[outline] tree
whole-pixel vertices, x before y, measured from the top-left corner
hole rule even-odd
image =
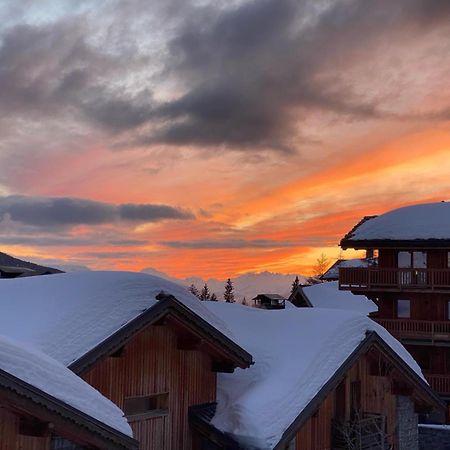
[[[218,299],[215,293],[212,293],[211,298],[210,296],[210,301],[218,301]]]
[[[242,305],[248,306],[247,305],[246,297],[244,296],[242,301]]]
[[[313,269],[314,271],[314,275],[318,277],[322,276],[325,272],[327,269],[329,264],[329,260],[325,253],[322,253],[318,259],[317,257],[316,264]]]
[[[200,293],[199,292],[197,288],[194,284],[191,284],[189,288],[188,287],[189,292],[190,292],[198,298],[199,298]]]
[[[298,287],[300,283],[299,284],[299,280],[298,276],[296,276],[292,284],[291,291],[291,295],[295,292]]]
[[[235,302],[233,284],[230,278],[229,277],[225,285],[224,300],[229,303],[231,303]]]
[[[206,301],[210,300],[211,296],[209,289],[206,283],[205,283],[204,287],[203,287],[199,297],[201,301]]]

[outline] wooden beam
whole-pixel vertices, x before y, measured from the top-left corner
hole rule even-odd
[[[394,380],[391,385],[391,393],[394,395],[408,396],[412,396],[414,391],[410,384],[408,384],[397,381]]]
[[[48,437],[52,429],[53,431],[54,425],[48,422],[43,422],[35,418],[22,416],[19,421],[19,434],[24,436],[37,437]]]
[[[212,370],[213,372],[226,373],[233,373],[236,366],[232,363],[228,363],[216,361],[212,361]]]

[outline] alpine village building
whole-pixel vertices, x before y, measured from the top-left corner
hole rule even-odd
[[[340,246],[344,249],[366,250],[368,257],[378,256],[378,265],[366,267],[341,267],[339,271],[339,288],[357,294],[364,294],[378,305],[378,314],[373,318],[394,336],[401,341],[419,364],[431,386],[447,404],[447,420],[450,414],[450,236],[450,203],[441,202],[429,204],[421,204],[397,209],[378,216],[366,216],[341,240]]]

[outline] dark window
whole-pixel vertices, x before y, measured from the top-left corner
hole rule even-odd
[[[410,304],[410,300],[400,299],[398,300],[397,301],[397,317],[400,318],[409,318],[411,317]]]
[[[356,414],[360,412],[361,408],[361,382],[359,381],[354,381],[352,382],[351,383],[351,404],[352,414]]]
[[[123,411],[124,409],[125,416],[130,419],[137,419],[165,415],[168,413],[168,393],[162,393],[160,394],[154,394],[149,396],[133,397],[125,398]]]
[[[346,414],[346,384],[344,379],[337,387],[335,393],[335,410],[336,416],[335,418],[339,421],[344,421]]]

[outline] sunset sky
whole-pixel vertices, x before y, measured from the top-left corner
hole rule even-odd
[[[450,199],[450,1],[446,0],[226,0],[20,0],[0,0],[0,251],[47,264],[105,269],[140,270],[149,266],[177,277],[195,276],[223,278],[253,271],[309,274],[320,253],[336,259],[339,240],[363,215],[375,214],[407,204]]]

